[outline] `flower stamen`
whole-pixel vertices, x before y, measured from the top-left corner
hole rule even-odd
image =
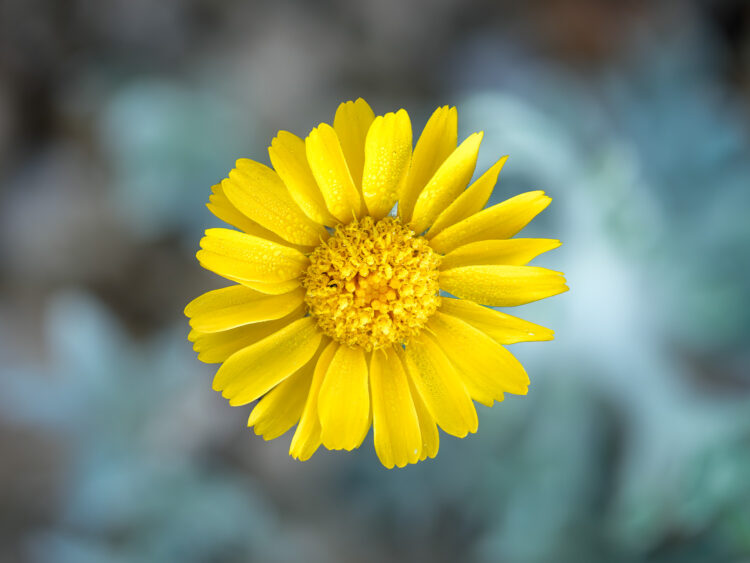
[[[302,285],[307,289],[305,300],[312,316],[316,317],[320,330],[335,340],[352,347],[361,347],[369,351],[389,345],[406,343],[410,337],[418,333],[440,304],[438,279],[440,256],[433,251],[423,237],[418,236],[396,218],[389,217],[376,221],[369,216],[336,228],[334,235],[316,249],[310,257],[311,264],[303,275]]]

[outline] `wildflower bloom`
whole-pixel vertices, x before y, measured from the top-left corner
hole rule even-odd
[[[528,192],[483,210],[506,160],[504,156],[470,185],[483,133],[472,134],[457,147],[457,109],[441,106],[429,119],[413,150],[411,122],[405,110],[376,117],[366,102],[361,99],[339,105],[333,125],[319,124],[304,140],[286,131],[279,132],[268,149],[273,168],[242,158],[219,185],[213,186],[208,207],[216,216],[237,229],[209,228],[196,255],[201,265],[236,284],[201,295],[184,309],[192,328],[189,337],[201,361],[221,364],[212,384],[234,407],[257,401],[247,424],[269,441],[296,426],[289,454],[306,461],[319,447],[349,450],[359,447],[372,425],[376,452],[384,466],[402,466],[437,455],[439,439],[437,427],[459,438],[478,430],[474,400],[489,407],[507,393],[526,394],[529,380],[525,371],[504,345],[554,338],[551,330],[489,308],[521,305],[567,291],[561,273],[527,265],[535,257],[561,244],[553,239],[512,238],[552,201],[541,191]]]

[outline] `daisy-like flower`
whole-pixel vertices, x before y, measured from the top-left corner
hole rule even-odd
[[[526,394],[529,380],[525,370],[504,345],[553,339],[553,331],[490,308],[522,305],[568,290],[561,273],[527,265],[535,257],[560,245],[557,239],[512,238],[552,201],[541,191],[527,192],[484,210],[506,157],[502,158],[470,185],[483,133],[474,133],[457,146],[457,108],[441,107],[433,113],[413,149],[410,118],[404,109],[376,117],[364,99],[340,104],[332,126],[320,123],[304,140],[286,131],[279,132],[268,149],[273,168],[242,158],[219,185],[213,186],[208,207],[217,217],[237,229],[208,228],[196,256],[203,267],[236,283],[200,296],[185,307],[192,329],[189,336],[201,361],[221,364],[212,384],[234,407],[257,401],[247,423],[268,441],[295,427],[289,454],[305,461],[319,448],[352,450],[360,445],[373,425],[375,450],[383,465],[401,467],[436,455],[439,443],[438,428],[458,438],[478,430],[474,401],[490,406],[508,394]]]

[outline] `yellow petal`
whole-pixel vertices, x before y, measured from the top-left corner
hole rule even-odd
[[[309,259],[297,250],[254,236],[227,229],[217,228],[206,230],[206,236],[200,240],[201,249],[196,255],[202,267],[226,277],[269,283],[282,282],[299,277],[309,263]]]
[[[349,223],[352,219],[361,215],[362,205],[360,194],[354,183],[338,138],[334,129],[326,124],[322,124],[312,130],[305,141],[307,158],[316,181],[322,193],[329,212],[337,219],[343,223]]]
[[[236,352],[269,336],[305,315],[306,308],[302,306],[285,317],[272,321],[256,323],[216,333],[205,333],[192,329],[188,339],[194,343],[193,348],[198,354],[198,360],[207,363],[219,363],[224,361]]]
[[[491,390],[486,388],[483,378],[479,377],[472,371],[468,372],[462,364],[458,364],[453,361],[453,355],[445,347],[446,343],[450,344],[450,341],[443,338],[439,339],[434,336],[427,334],[424,339],[430,340],[445,350],[446,356],[450,359],[456,374],[461,380],[465,388],[471,399],[485,406],[491,407],[495,400],[499,402],[503,400],[503,392],[499,389]],[[466,350],[460,351],[465,354]]]
[[[187,339],[191,342],[195,342],[202,333],[199,332],[194,329],[191,329],[188,335]]]
[[[324,348],[315,366],[308,396],[298,425],[291,442],[289,453],[293,458],[303,461],[309,459],[321,444],[321,430],[318,413],[319,392],[329,366],[338,347],[338,343],[331,341]]]
[[[349,101],[339,105],[334,118],[334,128],[339,139],[342,150],[347,162],[349,170],[356,186],[361,187],[365,157],[365,140],[369,129],[375,117],[373,111],[364,99],[359,98],[355,101]]]
[[[477,213],[445,229],[434,237],[430,242],[433,249],[444,254],[460,246],[473,242],[482,240],[510,238],[516,234],[550,203],[551,199],[541,191],[534,191],[521,194]]]
[[[455,150],[457,142],[457,112],[455,107],[444,106],[435,110],[425,126],[416,144],[412,158],[410,170],[403,185],[399,199],[398,213],[403,222],[411,221],[413,210],[421,191],[448,156]]]
[[[418,418],[421,437],[421,447],[419,459],[420,461],[424,460],[428,457],[433,458],[437,455],[439,447],[439,435],[436,423],[415,385],[412,376],[406,368],[404,353],[402,348],[396,348],[397,354],[406,373],[410,392]]]
[[[254,401],[305,364],[315,352],[322,337],[313,318],[308,316],[293,322],[277,332],[237,352],[225,361],[216,373],[213,384],[214,391],[222,391],[223,396],[230,400],[230,405],[237,406]]]
[[[262,435],[265,440],[272,440],[282,435],[298,422],[303,411],[309,392],[314,370],[318,360],[319,354],[315,354],[306,364],[263,396],[253,409],[248,420],[248,427],[253,427],[256,435]]]
[[[307,160],[305,142],[294,134],[281,130],[274,139],[268,150],[272,165],[286,186],[292,199],[309,218],[317,223],[330,226],[335,225],[336,221],[329,213],[322,195],[313,175]]]
[[[515,265],[520,266],[525,265],[539,255],[560,246],[560,241],[553,239],[530,239],[519,238],[515,239],[490,240],[473,242],[459,247],[445,255],[441,260],[440,269],[445,270],[457,267],[472,265]]]
[[[445,432],[463,438],[470,432],[476,432],[478,424],[477,413],[463,382],[446,356],[432,339],[422,335],[417,338],[413,338],[405,348],[405,364],[414,382],[430,413],[437,423]]]
[[[389,113],[374,120],[367,135],[365,147],[365,161],[362,185],[363,196],[369,215],[379,219],[388,214],[396,203],[400,188],[408,171],[411,158],[412,142],[411,124],[407,112],[402,109],[395,113]]]
[[[270,295],[278,295],[290,292],[301,286],[301,279],[297,278],[281,282],[273,282],[269,283],[250,280],[246,280],[224,276],[231,280],[262,293]]]
[[[318,405],[322,442],[329,449],[339,449],[352,450],[360,445],[369,429],[370,403],[368,379],[368,368],[364,352],[361,348],[351,348],[340,344],[329,366],[320,390]]]
[[[522,366],[511,353],[484,333],[458,318],[436,312],[430,319],[427,326],[431,329],[437,342],[457,369],[472,397],[484,405],[491,406],[494,400],[503,401],[503,392],[518,394],[526,394],[529,381],[527,374]]]
[[[473,174],[476,165],[477,157],[483,134],[481,132],[470,135],[461,145],[457,147],[438,169],[421,192],[415,204],[410,223],[415,232],[421,233],[431,226],[440,213],[444,211],[465,189]]]
[[[445,210],[440,213],[426,235],[429,240],[446,228],[480,211],[487,203],[497,181],[498,176],[508,157],[504,156],[474,182],[449,205]]]
[[[241,285],[235,285],[206,293],[190,302],[185,309],[185,315],[191,318],[190,325],[201,332],[211,332],[222,331],[244,325],[281,318],[290,313],[303,303],[305,290],[301,288],[289,293],[278,295],[267,295]]]
[[[234,227],[238,228],[247,233],[266,238],[279,242],[283,240],[272,232],[265,229],[240,212],[227,198],[220,184],[217,184],[211,187],[212,193],[206,206],[216,217]]]
[[[283,327],[279,326],[274,330],[266,330],[268,323],[257,323],[259,324],[248,325],[217,333],[203,333],[196,331],[191,331],[194,342],[193,348],[198,354],[198,359],[205,363],[221,363],[237,351],[250,345]]]
[[[215,216],[230,225],[239,229],[248,234],[264,238],[276,243],[287,245],[302,251],[308,251],[312,248],[311,246],[297,245],[291,243],[283,239],[271,231],[263,227],[240,212],[229,200],[226,196],[220,184],[212,186],[212,194],[209,198],[209,203],[205,205]]]
[[[466,300],[443,297],[441,301],[440,312],[456,317],[470,324],[483,332],[500,344],[512,344],[520,342],[553,340],[554,336],[554,331],[539,325],[524,320]]]
[[[441,272],[439,283],[441,289],[461,298],[487,305],[507,307],[520,305],[556,295],[568,290],[563,275],[559,272],[537,267],[522,266],[490,265],[488,266],[464,266]]]
[[[382,350],[373,352],[370,367],[370,387],[371,391],[375,450],[382,464],[387,468],[402,467],[410,463],[416,463],[420,455],[422,444],[419,422],[409,388],[409,384],[403,367],[394,349],[390,349],[386,352]]]
[[[236,164],[236,168],[229,172],[229,178],[222,181],[222,187],[227,197],[236,208],[251,219],[267,229],[271,230],[284,240],[295,244],[307,246],[316,246],[322,238],[327,237],[327,232],[323,226],[316,223],[306,216],[292,198],[283,182],[276,172],[264,165],[248,159],[239,159]]]

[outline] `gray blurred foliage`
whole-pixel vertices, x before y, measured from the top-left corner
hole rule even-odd
[[[214,468],[197,455],[206,442],[216,438],[222,414],[203,403],[207,395],[195,392],[198,372],[185,348],[183,330],[173,330],[154,336],[145,343],[132,342],[106,310],[83,294],[61,294],[50,303],[46,323],[46,339],[54,372],[24,365],[11,371],[3,381],[2,413],[14,421],[50,428],[57,438],[68,442],[69,463],[65,471],[59,509],[59,529],[39,530],[27,539],[32,559],[43,561],[172,561],[243,560],[286,561],[300,558],[299,547],[289,540],[289,529],[282,533],[277,516],[253,478],[238,472]]]
[[[256,128],[252,115],[209,91],[193,91],[182,85],[161,80],[142,80],[118,90],[104,105],[100,123],[101,145],[113,167],[114,180],[112,186],[115,203],[124,221],[132,223],[131,228],[140,236],[151,237],[177,229],[188,230],[201,220],[206,195],[197,189],[185,189],[195,185],[208,186],[218,182],[232,163],[231,155],[244,154]]]
[[[693,562],[750,560],[750,221],[750,69],[750,12],[740,3],[621,2],[438,3],[213,3],[194,0],[182,3],[108,2],[101,6],[79,1],[39,13],[45,2],[9,2],[0,8],[0,453],[0,561],[67,562],[256,561],[614,561]],[[418,131],[435,105],[457,104],[461,132],[486,131],[477,171],[510,154],[491,204],[530,189],[545,189],[555,201],[524,234],[560,238],[565,245],[536,263],[566,272],[571,292],[512,312],[556,329],[555,342],[512,346],[533,379],[530,393],[488,409],[479,405],[480,431],[461,441],[442,434],[439,457],[403,470],[386,471],[378,463],[369,438],[355,454],[320,452],[303,465],[286,457],[289,436],[267,443],[245,428],[248,408],[231,408],[209,388],[214,367],[199,364],[185,339],[184,303],[222,282],[199,269],[193,256],[202,229],[219,224],[204,207],[210,189],[243,156],[267,162],[265,146],[278,128],[304,135],[317,121],[330,120],[337,102],[362,95],[380,112],[404,105]]]

